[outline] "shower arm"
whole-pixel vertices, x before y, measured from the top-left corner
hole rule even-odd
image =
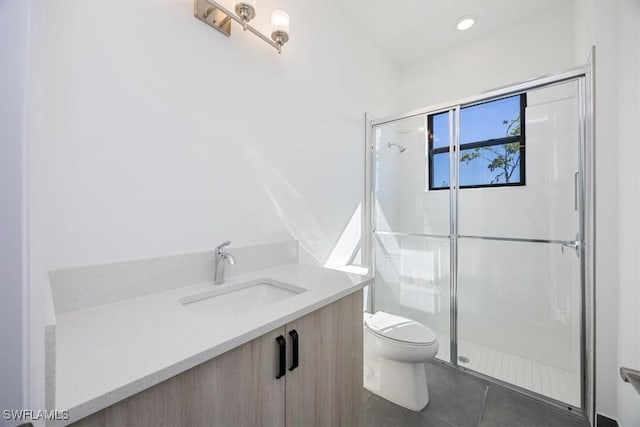
[[[400,154],[406,150],[406,147],[399,145],[401,144],[388,142],[388,148],[392,148],[390,147],[395,146],[398,148]]]

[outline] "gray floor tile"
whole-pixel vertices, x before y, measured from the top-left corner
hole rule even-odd
[[[435,427],[453,427],[452,425],[444,421],[429,413],[426,409],[421,412],[416,412],[408,410],[392,403],[374,394],[366,392],[368,395],[364,403],[364,421],[363,423],[365,427],[420,427],[424,426]]]
[[[367,399],[373,394],[367,390],[363,388],[363,403],[367,401]]]
[[[424,410],[418,413],[403,408],[363,389],[364,413],[364,427],[412,427],[416,426],[469,427],[481,426],[486,427],[589,427],[586,421],[502,387],[434,363],[428,363],[427,368],[430,396],[430,402]]]
[[[434,363],[427,363],[427,376],[430,395],[430,401],[426,409],[429,413],[454,425],[461,427],[477,426],[483,408],[486,390],[488,385],[485,381]]]
[[[588,422],[536,401],[508,390],[500,386],[490,385],[488,391],[484,409],[479,426],[486,427],[589,427]]]

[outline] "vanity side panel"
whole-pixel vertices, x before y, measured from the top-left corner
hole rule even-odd
[[[299,336],[299,367],[292,371],[287,371],[286,404],[286,419],[287,427],[298,426],[339,426],[352,427],[362,425],[363,363],[363,298],[361,290],[310,314],[287,324],[287,345],[291,345],[290,331],[295,329]]]
[[[119,427],[142,426],[166,427],[185,426],[254,426],[258,425],[285,426],[285,379],[275,380],[278,357],[276,337],[285,333],[283,326],[222,355],[78,421],[71,425],[79,427]]]

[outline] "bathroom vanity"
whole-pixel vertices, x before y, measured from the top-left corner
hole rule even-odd
[[[215,358],[87,417],[74,424],[78,426],[126,426],[137,425],[160,426],[317,426],[357,426],[361,424],[362,402],[362,291],[358,291],[298,319],[292,321]],[[281,368],[281,356],[284,361]]]
[[[224,285],[211,284],[211,253],[190,254],[163,260],[145,260],[50,273],[55,316],[48,329],[47,380],[47,400],[52,408],[69,411],[70,420],[53,422],[48,425],[109,426],[188,426],[249,425],[287,426],[318,425],[355,426],[361,423],[363,363],[363,288],[372,281],[371,277],[297,263],[297,241],[292,256],[286,243],[279,254],[273,246],[231,249],[239,265],[247,265],[253,257],[258,260],[250,271],[234,270]]]

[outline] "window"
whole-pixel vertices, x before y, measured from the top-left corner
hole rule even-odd
[[[524,115],[527,95],[523,94],[462,108],[460,112],[460,159],[459,170],[460,188],[515,186],[525,185],[525,142]],[[449,189],[449,113],[445,112],[428,116],[429,144],[429,190]]]

